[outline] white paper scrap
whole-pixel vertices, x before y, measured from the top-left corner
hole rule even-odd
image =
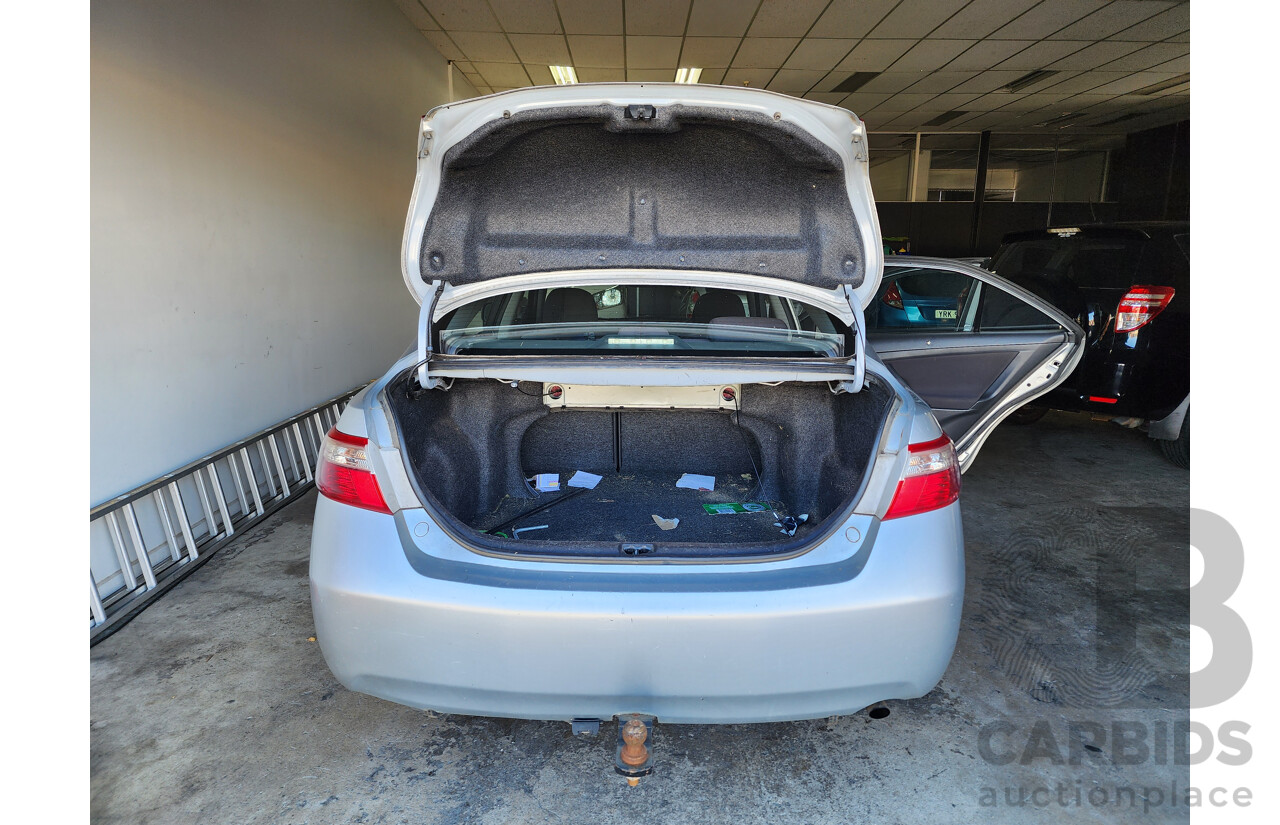
[[[602,476],[593,474],[579,470],[568,480],[567,486],[572,487],[577,487],[589,489],[594,489],[601,480]]]
[[[676,483],[676,488],[681,488],[708,491],[713,491],[715,484],[715,476],[684,473]]]
[[[653,514],[651,516],[654,522],[664,531],[674,529],[679,523],[680,519],[674,517],[669,519]]]
[[[559,474],[544,474],[535,475],[535,488],[541,492],[557,491],[560,489]]]

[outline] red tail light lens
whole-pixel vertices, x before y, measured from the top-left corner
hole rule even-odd
[[[1175,294],[1175,288],[1162,286],[1134,285],[1123,298],[1118,305],[1115,332],[1130,332],[1138,329],[1151,321],[1168,305]]]
[[[908,462],[889,508],[882,520],[886,520],[918,514],[945,507],[958,500],[960,488],[960,475],[958,461],[951,441],[945,434],[932,441],[910,445]]]
[[[881,299],[883,303],[889,306],[900,310],[904,309],[904,307],[900,291],[895,283],[890,286]]]
[[[316,485],[321,493],[332,500],[369,510],[387,514],[391,513],[381,492],[369,461],[367,452],[368,438],[350,435],[333,428],[328,433],[322,443],[316,475]]]

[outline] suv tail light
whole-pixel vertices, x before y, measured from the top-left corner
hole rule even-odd
[[[919,514],[944,507],[958,500],[960,488],[960,475],[958,461],[951,440],[945,434],[931,441],[909,445],[908,463],[897,486],[893,499],[883,520]]]
[[[332,500],[381,513],[390,514],[369,461],[367,452],[368,438],[350,435],[332,428],[323,440],[320,452],[316,475],[316,485],[321,493]]]
[[[1115,332],[1128,332],[1135,331],[1151,321],[1166,307],[1174,296],[1175,288],[1162,286],[1136,285],[1131,287],[1119,303],[1115,327]]]

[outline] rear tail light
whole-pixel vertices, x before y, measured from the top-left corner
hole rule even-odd
[[[1169,304],[1175,293],[1175,288],[1162,286],[1136,285],[1131,287],[1119,303],[1115,328],[1116,332],[1129,332],[1139,329],[1153,319]]]
[[[350,435],[333,428],[328,433],[322,443],[316,475],[316,484],[321,493],[332,500],[381,513],[391,513],[379,488],[368,457],[368,438]]]
[[[958,461],[951,441],[945,434],[934,440],[910,445],[908,461],[884,520],[919,514],[944,507],[958,500],[960,488],[960,475]]]
[[[899,290],[896,283],[890,286],[881,299],[883,303],[889,306],[900,310],[904,309],[903,301]]]

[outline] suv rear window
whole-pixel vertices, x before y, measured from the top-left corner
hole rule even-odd
[[[679,286],[602,284],[591,286],[527,290],[494,296],[465,306],[452,313],[441,332],[441,345],[448,354],[554,354],[711,356],[844,357],[847,328],[823,311],[779,296],[752,292]]]
[[[1147,239],[1136,236],[1096,236],[1077,234],[1012,241],[1002,246],[993,258],[991,269],[1002,277],[1022,285],[1038,280],[1067,280],[1079,287],[1128,289],[1133,283]]]

